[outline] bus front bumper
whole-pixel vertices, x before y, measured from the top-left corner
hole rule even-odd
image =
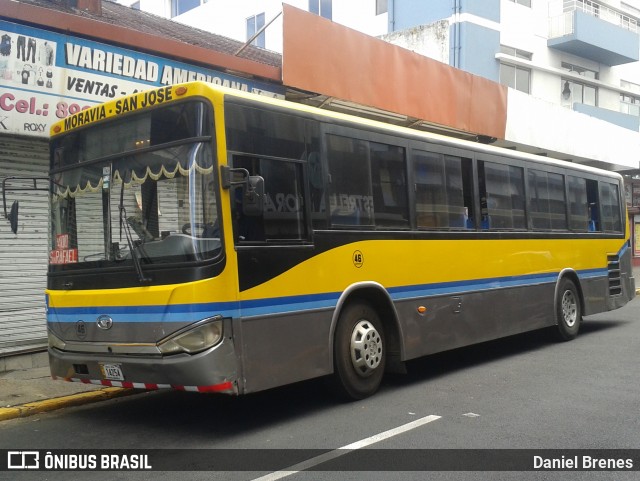
[[[232,339],[226,338],[221,342],[208,350],[195,354],[179,354],[168,356],[148,356],[117,354],[113,355],[100,353],[63,351],[50,346],[48,350],[51,374],[53,379],[116,387],[144,389],[151,390],[170,388],[180,390],[198,392],[216,392],[228,394],[240,394],[238,382],[238,364]]]

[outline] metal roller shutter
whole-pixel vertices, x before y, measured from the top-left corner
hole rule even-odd
[[[44,295],[48,257],[48,197],[45,191],[7,193],[7,200],[9,204],[14,200],[20,200],[18,234],[14,235],[10,229],[9,222],[3,217],[0,221],[0,356],[46,346],[45,300]],[[46,176],[48,171],[48,144],[46,140],[8,137],[0,137],[0,178],[11,176]]]

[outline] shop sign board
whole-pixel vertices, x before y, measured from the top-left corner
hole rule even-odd
[[[272,97],[284,98],[284,88],[280,85],[252,80],[164,58],[72,36],[4,21],[0,21],[0,134],[16,134],[29,136],[48,137],[51,124],[83,109],[114,98],[148,89],[194,80],[199,80]]]

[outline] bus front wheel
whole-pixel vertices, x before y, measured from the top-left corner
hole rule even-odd
[[[558,292],[556,304],[557,333],[560,340],[565,341],[572,340],[577,336],[582,316],[581,309],[580,299],[577,288],[572,280],[565,278],[561,280],[558,288]]]
[[[375,393],[380,385],[384,371],[386,359],[386,344],[383,327],[379,317],[375,310],[368,304],[364,302],[352,302],[344,308],[339,318],[334,341],[334,385],[339,394],[346,399],[356,400],[363,399]]]

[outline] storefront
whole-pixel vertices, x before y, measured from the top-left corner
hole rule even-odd
[[[632,237],[633,261],[634,266],[640,266],[640,178],[630,177],[625,177],[625,195],[629,217],[630,226]]]
[[[270,96],[284,97],[282,85],[257,81],[197,66],[52,31],[0,20],[0,178],[11,176],[46,176],[48,171],[48,136],[51,123],[97,103],[141,90],[195,79]],[[13,192],[7,189],[8,201],[20,200],[20,223],[17,236],[11,233],[8,221],[0,221],[0,356],[42,348],[46,343],[44,294],[48,254],[47,192]]]

